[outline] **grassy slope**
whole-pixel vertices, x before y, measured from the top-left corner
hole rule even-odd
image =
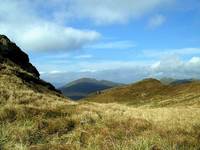
[[[92,95],[85,100],[102,103],[105,103],[116,102],[128,104],[136,106],[160,107],[173,106],[195,106],[199,107],[200,105],[200,82],[195,81],[190,83],[173,85],[165,85],[160,82],[160,81],[153,79],[147,79],[131,85],[115,88],[108,90],[105,91],[100,94],[96,94]]]
[[[89,102],[75,103],[61,97],[41,86],[28,84],[16,76],[10,67],[6,65],[6,69],[0,72],[0,94],[1,98],[0,105],[0,149],[11,150],[24,150],[28,149],[37,150],[48,150],[88,149],[92,150],[99,149],[107,150],[114,149],[118,150],[121,149],[134,149],[138,150],[149,149],[155,150],[162,149],[199,149],[200,137],[200,111],[199,107],[189,106],[191,107],[152,108],[145,108],[139,107],[137,108],[114,103],[106,104],[93,103]]]

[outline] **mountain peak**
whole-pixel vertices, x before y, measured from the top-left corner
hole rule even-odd
[[[36,68],[29,62],[29,58],[27,54],[22,51],[16,44],[11,41],[10,41],[8,37],[4,35],[0,35],[0,61],[1,63],[8,60],[12,61],[12,62],[20,67],[24,70],[30,73],[36,77],[39,78],[40,75]]]
[[[5,46],[9,45],[7,44],[11,42],[10,41],[7,36],[3,35],[0,35],[0,44]]]
[[[66,96],[72,98],[70,99],[78,100],[82,98],[84,98],[89,95],[93,93],[95,93],[104,90],[114,87],[120,86],[122,84],[112,82],[110,81],[103,80],[99,80],[92,78],[83,78],[73,81],[62,87],[60,89],[63,93]]]
[[[14,87],[19,85],[18,84],[17,79],[20,79],[23,83],[25,85],[31,89],[35,91],[42,92],[55,92],[60,95],[60,91],[59,91],[52,85],[51,84],[40,79],[40,75],[37,69],[29,62],[29,58],[27,54],[24,52],[14,43],[6,36],[4,35],[0,35],[0,78],[3,76],[7,78],[4,82],[4,77],[1,81],[1,83],[6,83],[6,86],[8,89],[11,88],[11,90],[14,83]],[[8,85],[7,80],[9,80],[9,84]]]

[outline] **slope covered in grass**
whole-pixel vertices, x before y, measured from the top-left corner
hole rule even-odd
[[[152,109],[146,108],[134,108],[117,104],[97,104],[91,103],[75,104],[65,103],[60,101],[48,102],[41,101],[40,105],[30,104],[26,105],[20,104],[6,104],[0,111],[0,119],[1,123],[0,128],[0,144],[1,148],[10,150],[15,149],[53,149],[51,150],[60,149],[103,149],[107,150],[114,149],[150,149],[175,149],[193,149],[195,150],[199,148],[200,124],[200,110],[197,108],[156,108]]]
[[[129,85],[110,89],[104,91],[100,94],[94,94],[86,98],[86,100],[95,102],[104,103],[110,103],[115,102],[128,104],[138,106],[158,107],[173,106],[200,106],[200,83],[199,81],[195,81],[187,83],[176,84],[166,85],[155,79],[146,79],[141,81],[134,84]]]
[[[160,150],[189,150],[187,149],[196,150],[200,148],[200,111],[199,107],[193,105],[189,106],[156,108],[126,106],[122,104],[111,103],[109,104],[103,104],[91,102],[84,102],[76,103],[64,98],[53,86],[39,79],[37,75],[23,68],[8,58],[3,58],[0,64],[0,149],[3,150],[86,150]],[[156,80],[155,85],[161,85]],[[154,84],[145,86],[151,88]]]

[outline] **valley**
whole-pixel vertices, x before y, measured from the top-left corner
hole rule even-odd
[[[27,56],[21,54],[22,52],[18,47],[7,38],[0,36],[0,149],[5,150],[96,150],[100,149],[105,150],[182,150],[198,150],[200,147],[200,100],[199,96],[200,90],[200,85],[198,81],[174,85],[165,85],[155,79],[147,79],[131,85],[125,85],[108,89],[97,95],[93,94],[83,100],[76,102],[64,97],[59,90],[57,90],[50,84],[40,79],[38,72],[28,60],[24,61],[22,58]],[[15,56],[23,57],[19,59],[19,64]],[[14,56],[11,55],[14,51]]]

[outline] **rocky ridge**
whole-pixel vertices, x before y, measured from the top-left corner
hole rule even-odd
[[[58,90],[52,85],[51,84],[40,79],[40,75],[38,70],[30,63],[28,55],[19,48],[16,44],[11,41],[10,41],[8,37],[4,35],[0,35],[0,74],[2,75],[7,73],[8,75],[8,72],[13,75],[14,75],[19,78],[24,82],[34,89],[36,85],[45,87],[48,90],[53,91],[59,93],[61,92]]]

